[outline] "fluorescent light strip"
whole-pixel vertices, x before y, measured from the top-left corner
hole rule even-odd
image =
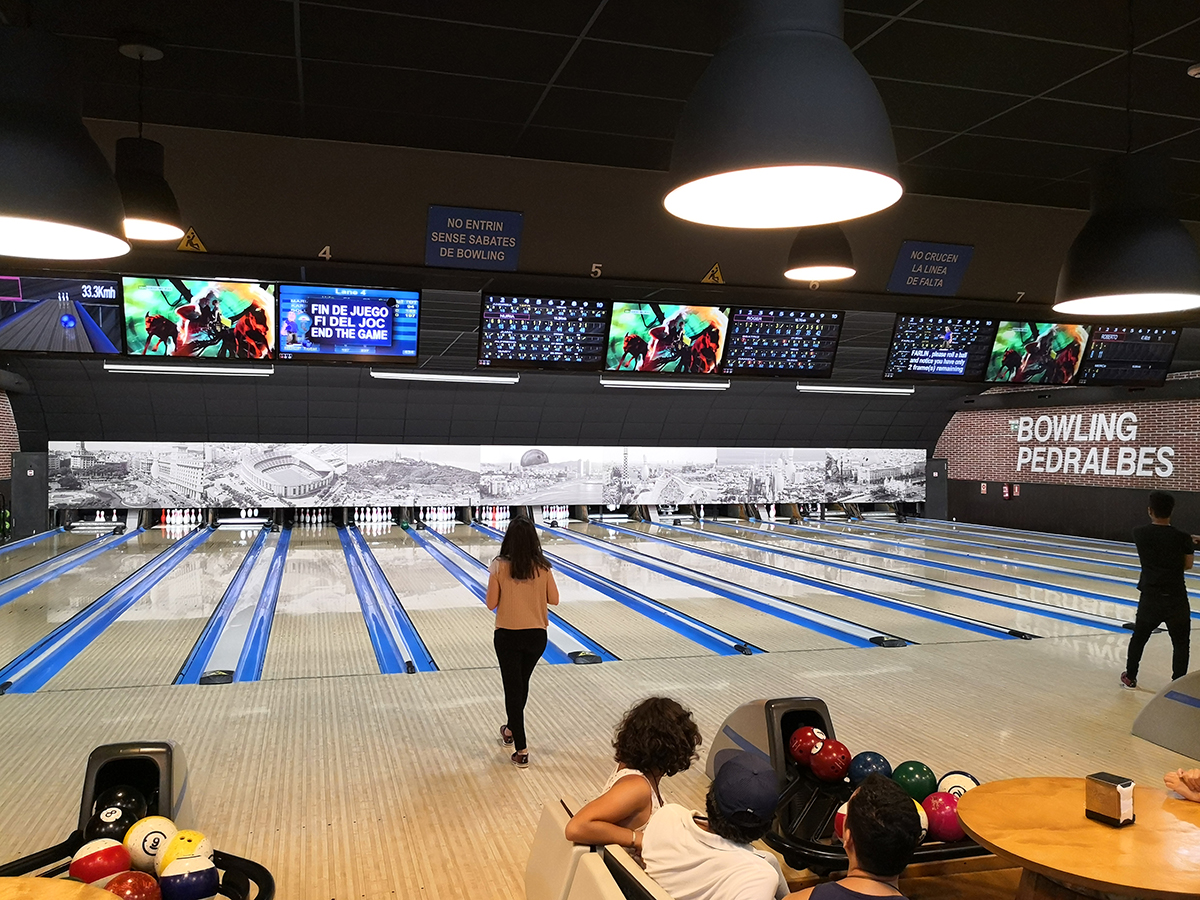
[[[838,394],[894,395],[911,395],[915,393],[915,386],[901,387],[874,387],[846,385],[813,384],[801,382],[796,384],[796,390],[800,392]]]
[[[431,382],[491,384],[496,385],[514,385],[520,382],[520,373],[502,374],[461,374],[378,369],[372,368],[370,372],[372,378],[380,379]]]
[[[673,379],[609,378],[601,375],[600,382],[603,387],[612,388],[646,389],[667,390],[727,390],[731,383],[727,380],[701,381],[677,380]]]
[[[136,362],[118,362],[104,361],[104,370],[111,372],[136,374],[147,373],[179,375],[203,375],[226,376],[264,377],[272,376],[274,370],[274,365],[250,365],[242,366],[223,364],[172,363]]]

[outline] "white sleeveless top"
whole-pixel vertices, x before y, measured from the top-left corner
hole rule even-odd
[[[613,787],[618,780],[630,775],[638,775],[646,780],[651,789],[651,816],[662,806],[658,791],[651,780],[642,771],[631,768],[622,768],[619,763],[606,782],[601,792],[601,795]]]

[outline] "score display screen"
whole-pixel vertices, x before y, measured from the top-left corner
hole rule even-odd
[[[900,315],[896,319],[883,378],[926,379],[952,379],[966,381],[980,381],[985,373],[996,335],[997,323],[994,319],[951,317],[927,317]]]
[[[384,357],[392,361],[416,361],[418,352],[420,296],[418,292],[371,288],[281,284],[279,288],[280,315],[279,348],[280,359],[309,358]]]
[[[831,376],[844,313],[837,311],[821,311],[790,309],[734,308],[730,320],[724,355],[720,368],[721,374],[772,375],[815,378],[827,378]]]
[[[478,358],[478,366],[485,367],[567,369],[599,371],[605,359],[605,342],[609,321],[608,301],[501,295],[485,295],[483,299]]]
[[[1181,331],[1177,328],[1165,328],[1092,326],[1090,337],[1077,380],[1077,384],[1148,386],[1159,386],[1163,384],[1174,355]]]
[[[73,279],[0,275],[0,350],[113,355],[121,353],[123,324],[120,282],[110,279]]]

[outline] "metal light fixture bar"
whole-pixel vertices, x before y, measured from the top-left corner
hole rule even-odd
[[[876,387],[849,385],[816,384],[801,382],[796,384],[796,391],[807,393],[879,395],[911,395],[915,393],[915,386],[899,387],[890,387],[882,386]]]
[[[629,378],[612,378],[601,375],[600,384],[606,388],[650,389],[655,390],[727,390],[730,386],[730,380],[717,380],[707,381],[663,379]]]
[[[443,373],[371,368],[370,373],[372,378],[390,380],[396,380],[426,382],[464,383],[503,385],[514,385],[520,382],[520,373],[487,374]]]
[[[274,373],[274,365],[243,365],[188,363],[124,362],[104,361],[104,369],[109,372],[135,374],[206,375],[217,376],[268,377]]]

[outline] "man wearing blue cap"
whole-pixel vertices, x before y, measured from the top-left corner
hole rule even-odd
[[[706,796],[706,816],[675,804],[664,804],[650,819],[643,836],[642,856],[647,872],[676,900],[770,900],[787,896],[788,888],[775,857],[758,851],[749,845],[768,833],[779,801],[777,776],[768,758],[744,752],[731,756],[718,770]]]

